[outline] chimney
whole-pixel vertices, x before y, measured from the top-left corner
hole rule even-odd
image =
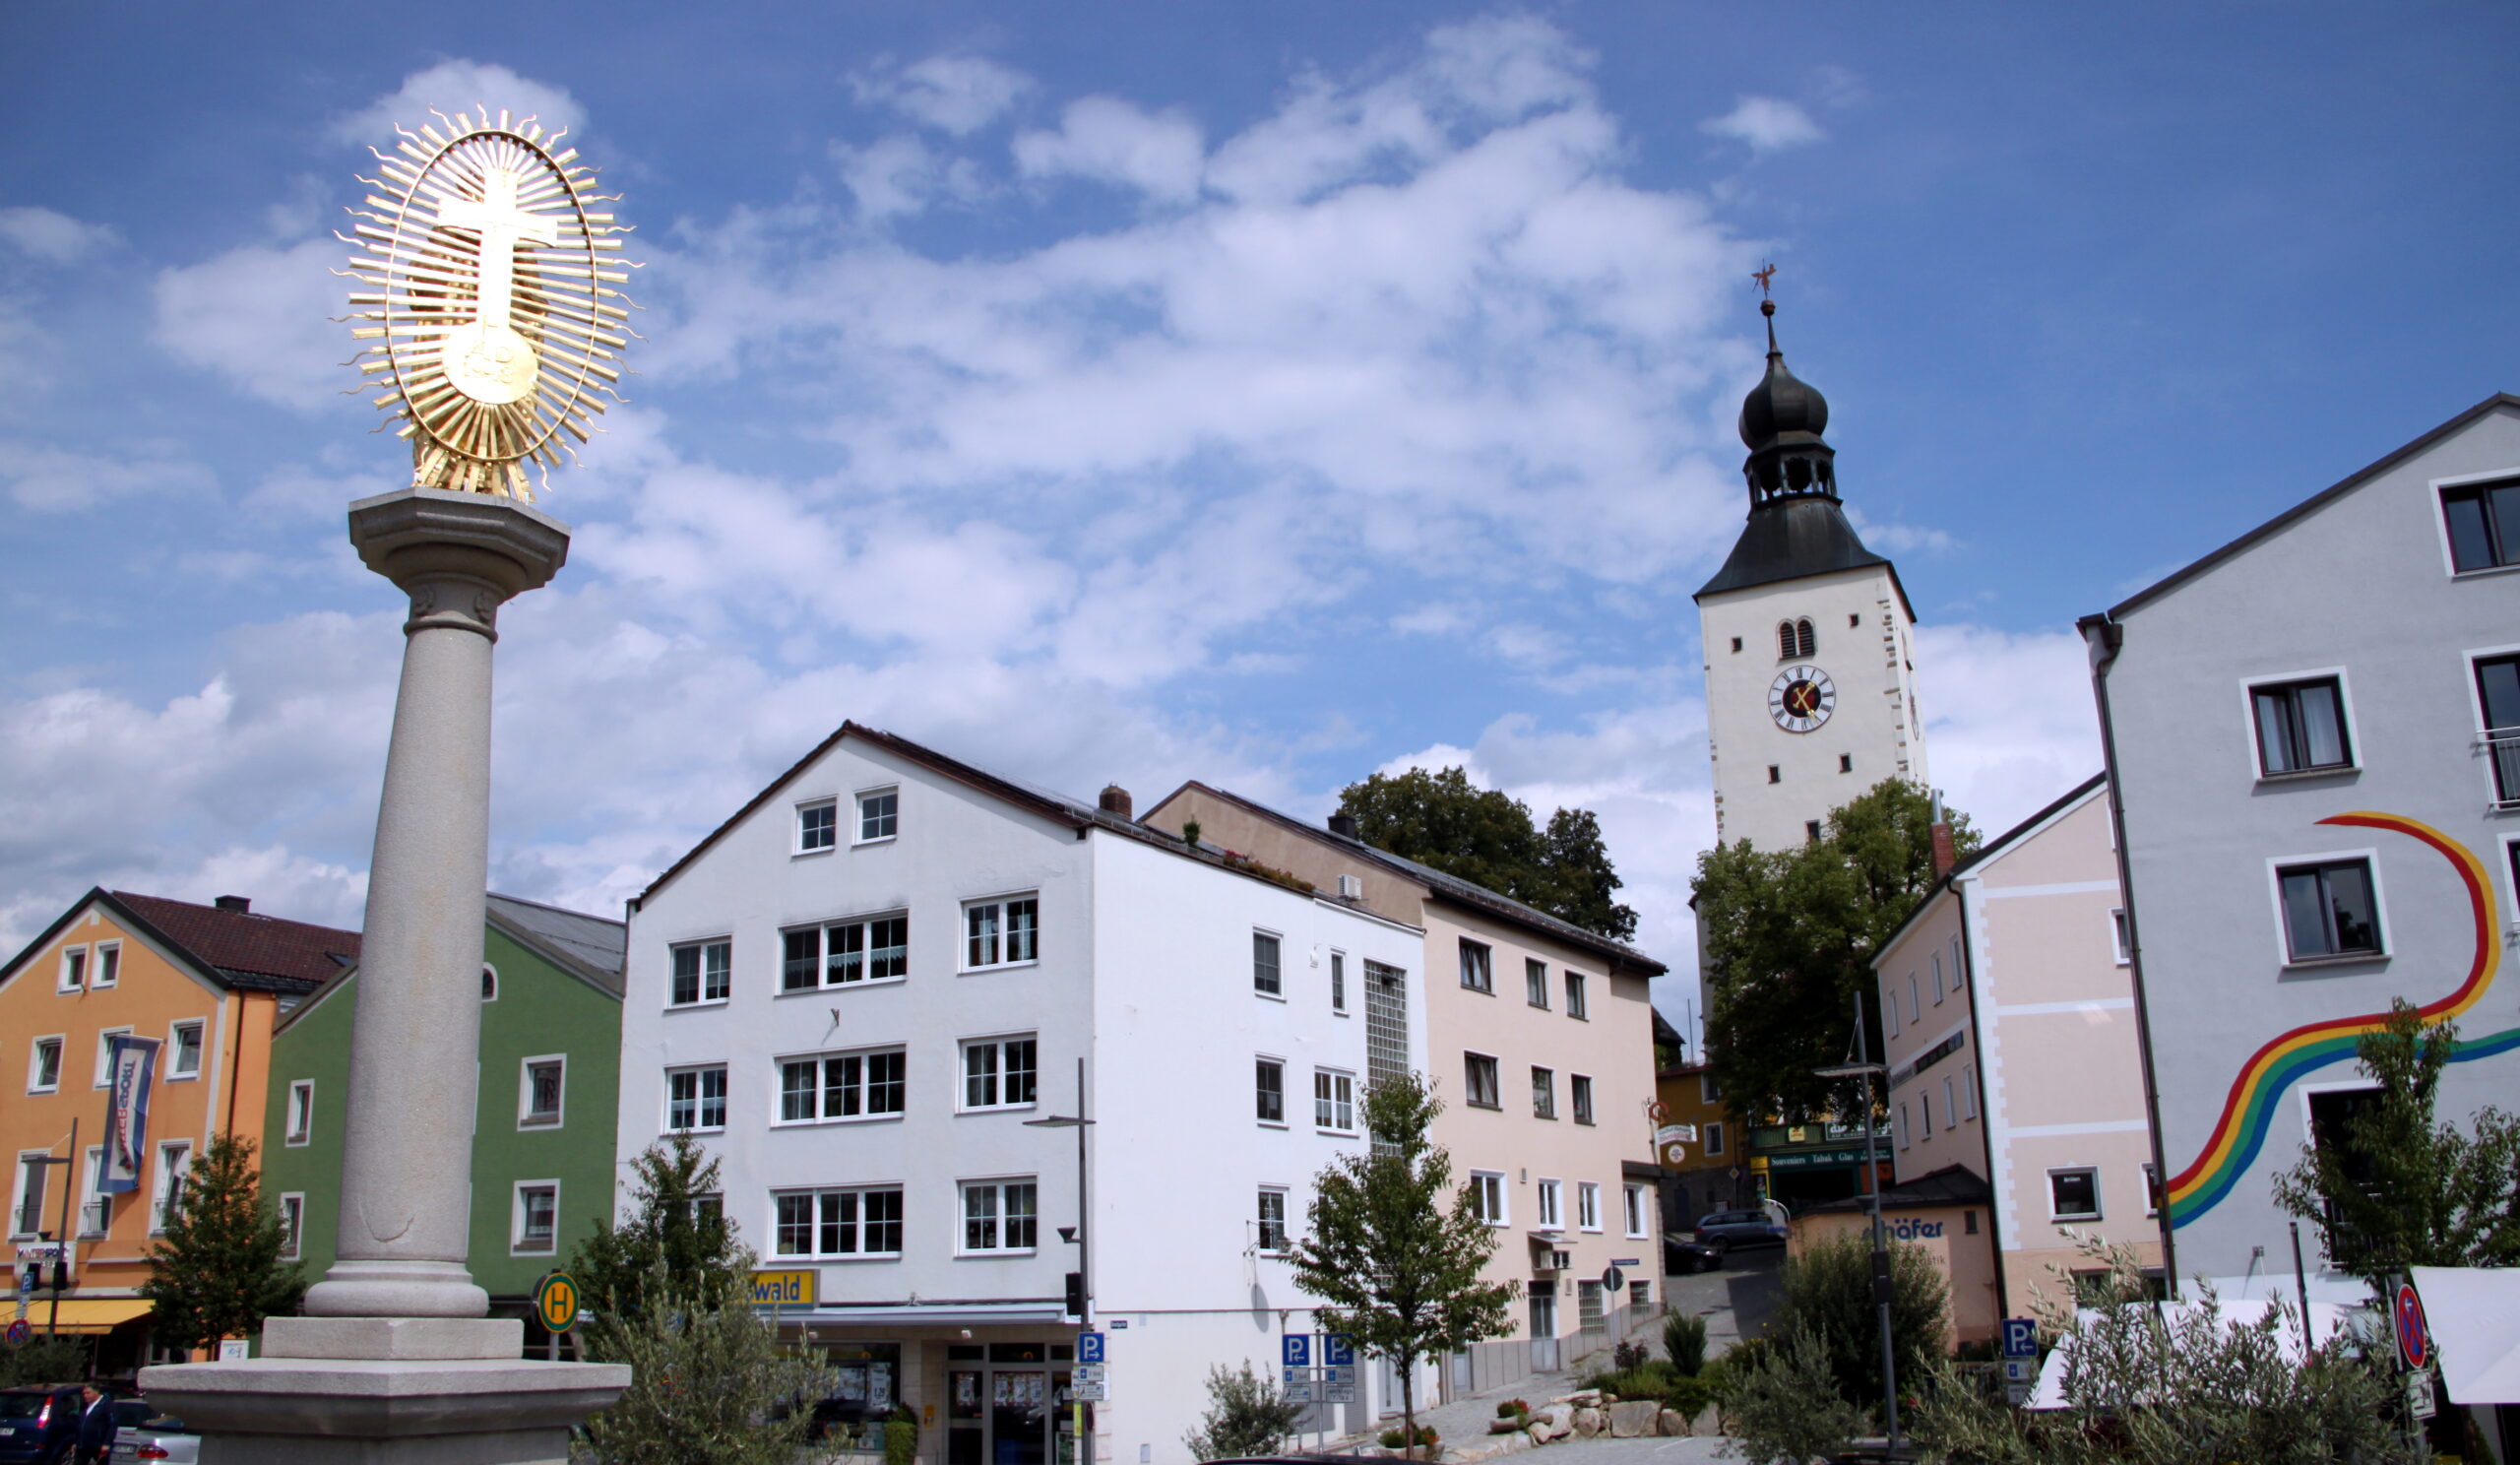
[[[1342,811],[1329,814],[1327,821],[1327,828],[1332,834],[1354,841],[1357,837],[1355,821],[1351,814]]]
[[[215,905],[218,910],[239,913],[247,913],[250,909],[250,898],[234,895],[222,895],[216,898]]]
[[[1099,806],[1101,810],[1125,820],[1133,818],[1133,800],[1128,791],[1114,783],[1107,785],[1100,794]]]
[[[1951,873],[1957,861],[1952,828],[1946,817],[1940,795],[1937,791],[1932,796],[1930,833],[1932,873],[1935,880]]]

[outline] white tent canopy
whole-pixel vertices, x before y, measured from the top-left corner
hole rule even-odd
[[[2025,1407],[2034,1410],[2059,1410],[2067,1407],[2062,1384],[2075,1337],[2069,1333],[2045,1359],[2033,1393]],[[2356,1308],[2314,1301],[2309,1305],[2313,1335],[2320,1344],[2350,1328],[2350,1319]],[[2270,1299],[2232,1299],[2218,1304],[2222,1324],[2234,1330],[2257,1324],[2274,1304]],[[2297,1305],[2288,1305],[2276,1330],[2282,1346],[2298,1358],[2301,1350]],[[2191,1302],[2156,1303],[2165,1326],[2175,1330],[2188,1317],[2203,1310],[2202,1304]],[[2087,1321],[2097,1314],[2089,1308],[2078,1313],[2078,1319]]]
[[[2462,1405],[2520,1404],[2520,1269],[2413,1267],[2410,1271],[2438,1353],[2443,1389],[2452,1402]]]

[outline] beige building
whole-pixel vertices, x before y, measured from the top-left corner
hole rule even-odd
[[[2000,1265],[1953,1278],[1955,1320],[1962,1340],[1989,1336],[1994,1318],[2027,1315],[2040,1300],[2064,1301],[2058,1276],[2093,1268],[2074,1242],[2077,1235],[2132,1244],[2148,1267],[2160,1262],[2138,1036],[2105,781],[2097,775],[1950,871],[1874,959],[1886,1043],[1897,1188],[1885,1200],[1885,1214],[1897,1220],[1899,1193],[1943,1177],[1944,1200],[1974,1195],[1988,1211],[1978,1247],[1991,1248]],[[1963,1242],[1979,1224],[1973,1213],[1942,1218]],[[1957,1168],[1984,1184],[1975,1191],[1945,1175]]]
[[[1321,829],[1193,781],[1152,807],[1142,822],[1173,834],[1195,820],[1204,842],[1309,882],[1388,919],[1424,928],[1425,1051],[1446,1107],[1433,1132],[1501,1238],[1487,1275],[1521,1284],[1526,1294],[1512,1337],[1480,1346],[1446,1371],[1447,1389],[1485,1388],[1607,1346],[1620,1324],[1619,1307],[1659,1304],[1659,1213],[1652,1118],[1656,1077],[1650,983],[1664,964],[1503,896],[1361,843],[1342,815]],[[1621,1275],[1615,1295],[1606,1287],[1613,1264]]]

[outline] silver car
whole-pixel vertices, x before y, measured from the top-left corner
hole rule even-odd
[[[117,1465],[127,1462],[165,1462],[169,1465],[196,1465],[200,1456],[201,1436],[187,1428],[181,1420],[152,1412],[138,1423],[122,1422],[109,1457]]]

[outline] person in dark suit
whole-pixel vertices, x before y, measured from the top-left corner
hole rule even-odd
[[[78,1465],[106,1465],[117,1432],[111,1397],[93,1383],[82,1384],[81,1395],[84,1407],[79,1421],[74,1457]]]

